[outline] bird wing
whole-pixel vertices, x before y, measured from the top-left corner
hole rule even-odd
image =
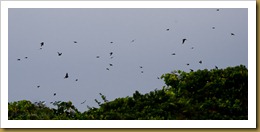
[[[186,39],[183,39],[182,45],[183,43],[184,45],[184,43]]]

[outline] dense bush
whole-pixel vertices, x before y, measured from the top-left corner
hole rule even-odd
[[[103,103],[96,99],[95,101],[99,104],[100,108],[91,107],[86,111],[82,113],[77,110],[72,104],[72,102],[60,102],[60,101],[53,103],[57,107],[56,109],[47,107],[42,103],[37,103],[33,104],[29,101],[24,100],[8,104],[8,111],[9,119],[18,120],[20,119],[25,120],[40,120],[38,119],[47,120],[64,120],[68,119],[73,120],[248,120],[248,71],[246,67],[242,65],[234,67],[229,67],[225,69],[198,70],[187,73],[183,71],[175,71],[162,75],[161,77],[165,82],[166,86],[159,90],[155,90],[143,95],[137,91],[131,97],[119,98],[109,102],[104,95],[100,93]]]

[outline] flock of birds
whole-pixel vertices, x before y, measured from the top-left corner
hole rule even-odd
[[[180,40],[180,44],[184,45],[187,40],[188,42],[188,39],[186,38],[182,38],[184,39]],[[43,48],[45,44],[45,42],[40,42],[40,46],[39,50],[43,50]],[[114,54],[113,52],[109,52],[108,54],[111,60],[112,59],[114,58],[113,54]],[[66,79],[70,78],[69,77],[69,73],[63,73],[65,74],[63,78]],[[109,67],[106,67],[106,70],[108,71],[111,69],[109,68],[113,66],[113,64],[111,63],[109,63]],[[143,74],[144,73],[143,66],[139,66],[139,67],[141,70],[140,72]],[[58,50],[57,55],[59,57],[61,57],[62,56],[62,52],[59,52]],[[133,43],[137,40],[135,39],[134,39],[129,42],[132,43]],[[230,34],[231,36],[235,36],[235,35],[232,31]],[[168,28],[165,30],[166,32],[170,31],[170,28]],[[76,41],[71,41],[75,44],[78,44],[78,42]],[[202,60],[199,60],[198,63],[201,64],[202,64]],[[53,96],[56,96],[57,95],[56,91],[54,94],[53,92]],[[17,61],[22,61],[21,58],[18,58]],[[96,59],[99,59],[100,57],[101,56],[96,56]],[[85,100],[80,104],[83,104],[87,101]],[[112,41],[108,43],[112,44],[115,42]],[[177,54],[175,53],[170,54],[174,56]],[[39,88],[42,86],[39,85],[35,87]],[[24,58],[24,59],[28,59],[28,56],[27,56],[25,57]],[[191,64],[187,63],[185,64],[188,66]],[[189,70],[192,72],[195,70],[191,69]],[[213,31],[215,28],[216,27],[212,27]],[[215,66],[216,69],[219,69],[217,68],[219,67]],[[220,11],[218,8],[216,11]],[[191,49],[194,49],[194,47],[191,47]],[[75,79],[75,81],[78,81],[78,79]],[[158,76],[157,79],[160,79]],[[53,103],[52,101],[51,103]]]

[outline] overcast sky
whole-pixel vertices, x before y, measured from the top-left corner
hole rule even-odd
[[[183,70],[187,72],[191,69],[195,70],[200,69],[211,69],[216,67],[225,68],[229,66],[236,66],[242,64],[248,66],[248,22],[247,9],[220,9],[218,12],[215,8],[203,9],[102,9],[39,9],[9,9],[9,29],[8,33],[9,41],[8,53],[9,75],[8,102],[26,99],[32,101],[46,101],[48,105],[52,101],[72,101],[75,106],[81,111],[87,110],[87,105],[98,107],[94,100],[95,99],[101,100],[99,93],[104,94],[109,101],[119,97],[131,96],[137,90],[143,94],[156,89],[160,89],[165,85],[162,79],[156,79],[163,74],[168,73],[174,70]],[[68,72],[69,78],[63,79]],[[40,42],[45,42],[41,49]],[[183,45],[182,42],[184,38],[187,39]],[[56,52],[62,52],[61,56]],[[110,57],[110,52],[114,53]],[[198,63],[201,59],[202,64]],[[80,103],[86,100],[84,104]],[[56,92],[56,96],[52,95]]]

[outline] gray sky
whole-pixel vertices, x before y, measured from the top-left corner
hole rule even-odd
[[[9,81],[8,102],[26,99],[33,101],[46,101],[48,105],[52,101],[72,101],[75,106],[81,111],[86,111],[87,105],[98,107],[94,100],[95,99],[101,100],[99,93],[105,94],[108,100],[112,100],[119,97],[131,96],[135,90],[146,93],[155,89],[161,89],[164,84],[163,80],[156,78],[167,72],[168,73],[174,70],[183,70],[189,72],[189,69],[211,69],[216,66],[223,68],[242,64],[248,66],[248,24],[247,9],[221,9],[217,12],[214,8],[206,9],[106,9],[35,9],[9,9],[9,54],[8,58],[9,70]],[[69,73],[69,79],[64,79],[65,73]],[[40,51],[40,42],[44,42],[44,45]],[[113,52],[113,57],[111,60],[109,53]],[[182,42],[184,38],[188,39],[183,45]],[[58,56],[57,52],[62,52],[62,56]],[[86,104],[79,104],[85,100]],[[231,37],[231,33],[236,34]],[[100,59],[95,57],[100,55]],[[202,59],[202,64],[198,63]],[[109,66],[110,62],[114,66]],[[54,97],[53,93],[58,93]],[[73,41],[77,41],[76,45]],[[142,70],[139,66],[143,66]],[[109,71],[105,69],[109,67]],[[40,88],[36,87],[40,84]],[[177,55],[170,55],[173,53]]]

